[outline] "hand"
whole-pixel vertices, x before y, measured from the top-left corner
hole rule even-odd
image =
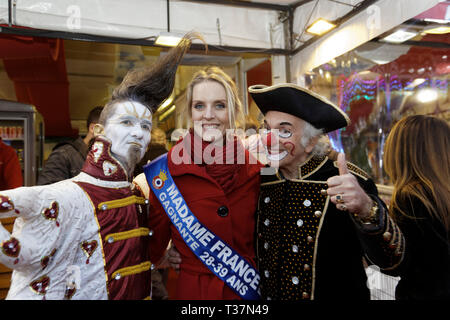
[[[166,252],[163,258],[160,263],[159,262],[158,268],[166,268],[170,267],[173,268],[178,274],[182,260],[180,255],[176,248],[172,245]]]
[[[372,200],[364,191],[359,184],[355,176],[349,173],[344,153],[339,153],[337,160],[339,171],[339,175],[332,177],[327,180],[328,187],[327,192],[331,197],[331,201],[335,204],[337,209],[359,215],[362,218],[367,217],[370,213],[370,209],[372,205]]]

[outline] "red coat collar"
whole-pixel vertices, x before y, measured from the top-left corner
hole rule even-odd
[[[208,175],[204,166],[194,164],[190,157],[189,152],[186,152],[187,146],[184,139],[178,141],[176,145],[169,150],[168,155],[168,167],[170,172],[173,177],[189,174],[202,177],[216,183],[215,180]],[[245,157],[246,161],[245,165],[241,167],[240,177],[236,184],[236,187],[247,181],[256,175],[259,175],[261,168],[265,166],[259,162],[245,149]]]
[[[123,167],[120,162],[111,155],[111,142],[105,137],[97,136],[88,154],[84,165],[81,171],[101,180],[114,181],[128,181],[128,176],[125,169]]]

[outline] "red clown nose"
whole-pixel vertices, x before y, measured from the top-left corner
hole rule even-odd
[[[272,132],[269,131],[266,135],[262,136],[262,143],[266,146],[271,146],[272,144],[273,135]]]

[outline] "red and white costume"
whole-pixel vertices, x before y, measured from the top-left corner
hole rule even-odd
[[[139,191],[128,180],[126,171],[110,152],[111,142],[102,136],[96,138],[81,173],[76,177],[49,185],[20,188],[0,192],[0,217],[17,217],[12,235],[0,223],[0,262],[13,270],[12,281],[7,299],[144,299],[150,296],[151,287],[150,270],[151,265],[148,258],[147,242],[151,232],[147,227],[147,206]]]

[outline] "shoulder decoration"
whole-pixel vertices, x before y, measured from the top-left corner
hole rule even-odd
[[[42,212],[41,212],[45,219],[46,218],[48,220],[55,221],[56,226],[59,227],[60,225],[57,219],[59,214],[59,205],[57,201],[53,201],[48,208],[44,208]]]
[[[50,284],[50,279],[48,276],[44,275],[38,279],[33,281],[29,284],[30,289],[37,294],[42,295],[44,296],[43,298],[45,301],[45,293],[46,294]]]
[[[10,198],[6,196],[0,195],[0,213],[5,213],[13,210],[14,209],[14,205]]]
[[[81,248],[87,257],[86,264],[90,264],[89,263],[90,258],[98,246],[98,244],[96,240],[91,240],[93,241],[83,241],[80,245]]]
[[[347,167],[350,172],[360,177],[365,180],[367,180],[371,178],[369,174],[368,174],[363,170],[354,164],[349,162],[347,162]],[[333,163],[336,168],[338,168],[338,166],[337,161],[334,161]]]
[[[7,241],[2,242],[1,245],[1,249],[3,253],[7,256],[13,258],[17,258],[14,260],[14,264],[17,264],[19,261],[18,257],[21,249],[20,241],[13,237]]]

